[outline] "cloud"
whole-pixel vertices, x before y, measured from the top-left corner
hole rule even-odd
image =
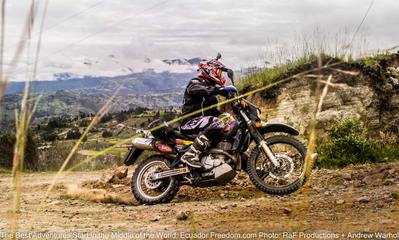
[[[249,0],[245,1],[225,0],[214,1],[210,0],[171,0],[167,1],[143,0],[116,0],[112,1],[80,0],[79,3],[66,0],[58,0],[50,2],[46,24],[38,73],[39,79],[51,79],[54,73],[67,72],[83,75],[114,75],[126,73],[127,66],[137,71],[147,68],[182,71],[186,69],[172,69],[161,62],[162,59],[187,58],[200,56],[209,57],[221,51],[226,65],[235,67],[248,66],[257,61],[264,62],[277,49],[286,48],[289,55],[295,55],[288,52],[299,51],[302,40],[313,41],[315,37],[326,38],[333,43],[338,37],[341,42],[348,41],[362,18],[370,1],[360,0],[347,1],[343,0],[305,0],[301,1],[291,0],[274,1],[270,0]],[[364,38],[368,40],[367,50],[390,47],[399,42],[399,34],[397,30],[399,2],[395,0],[375,1],[374,6],[364,24],[357,43]],[[6,62],[10,61],[21,32],[29,3],[21,0],[7,1],[6,38]],[[24,77],[24,64],[20,64],[12,79],[21,81]],[[109,58],[110,53],[117,56],[119,63]],[[40,21],[42,6],[40,6],[36,21]],[[37,32],[33,32],[33,44],[37,38]],[[145,62],[147,58],[151,59],[151,63]]]

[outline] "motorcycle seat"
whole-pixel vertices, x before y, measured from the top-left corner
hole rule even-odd
[[[181,133],[178,129],[174,129],[173,132],[174,136],[176,139],[191,140],[191,141],[195,139],[196,137],[196,135],[186,135]]]

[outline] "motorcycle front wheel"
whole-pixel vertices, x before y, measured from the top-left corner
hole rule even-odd
[[[132,192],[136,200],[143,204],[151,205],[161,203],[166,203],[171,201],[178,191],[180,186],[179,181],[175,177],[171,177],[155,181],[151,179],[154,173],[170,170],[170,165],[169,161],[165,158],[157,155],[158,156],[152,156],[148,158],[139,164],[135,170],[132,177],[131,186]]]
[[[257,188],[264,192],[274,195],[286,195],[295,192],[303,184],[305,176],[304,165],[306,154],[306,147],[298,140],[290,136],[282,135],[278,135],[265,139],[267,144],[280,164],[280,167],[275,167],[265,154],[261,150],[259,145],[252,150],[247,167],[247,171],[251,180]]]

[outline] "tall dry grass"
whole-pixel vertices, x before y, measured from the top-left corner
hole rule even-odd
[[[10,225],[11,225],[11,232],[14,233],[14,239],[16,238],[15,235],[18,229],[18,224],[20,207],[21,203],[21,184],[22,178],[21,174],[23,167],[23,162],[25,154],[26,143],[27,139],[27,134],[29,127],[30,114],[28,102],[30,83],[28,75],[25,82],[25,86],[21,103],[21,108],[19,114],[16,109],[16,141],[14,149],[13,161],[12,176],[12,190],[13,195],[12,200],[12,217]],[[32,0],[28,16],[26,29],[27,31],[27,36],[26,40],[28,45],[30,45],[31,36],[34,24],[35,14],[35,10],[36,6],[34,1]],[[29,71],[27,68],[27,74]],[[29,57],[29,53],[27,56]]]
[[[259,62],[265,62],[265,67],[269,67],[283,65],[301,58],[308,57],[320,53],[345,60],[352,58],[359,58],[370,54],[368,37],[365,33],[360,32],[358,37],[354,39],[352,44],[350,43],[353,38],[349,29],[344,29],[335,33],[326,32],[321,30],[321,28],[315,28],[313,31],[300,34],[293,34],[289,41],[285,41],[280,39],[266,39],[265,43],[258,56]]]
[[[6,83],[3,77],[4,54],[4,50],[5,32],[5,16],[6,10],[5,8],[6,4],[6,0],[1,0],[0,5],[1,9],[0,10],[1,17],[0,15],[0,22],[1,20],[0,27],[1,27],[0,32],[1,36],[0,37],[0,103],[5,90],[6,84]],[[0,109],[0,114],[1,112],[1,107]]]
[[[16,109],[16,140],[14,149],[12,175],[12,215],[10,225],[11,233],[13,233],[13,238],[16,239],[16,233],[18,229],[21,203],[21,193],[22,173],[25,155],[27,137],[33,112],[34,112],[38,102],[33,102],[29,100],[31,87],[31,83],[35,78],[37,67],[37,61],[39,58],[42,33],[48,4],[48,0],[46,0],[42,18],[41,26],[38,38],[38,42],[34,54],[34,62],[27,65],[25,85],[19,112]],[[26,46],[27,49],[27,62],[31,62],[31,57],[30,53],[32,36],[34,28],[38,6],[36,1],[32,0],[28,11],[23,33],[15,54],[10,66],[9,72],[11,72],[17,63]],[[0,98],[4,93],[7,83],[7,76],[5,76],[3,80],[5,84],[1,90]],[[4,32],[2,32],[2,38],[4,38]]]
[[[27,77],[23,97],[21,103],[21,108],[16,118],[16,143],[14,151],[13,166],[12,172],[13,180],[12,184],[13,188],[12,221],[11,226],[12,232],[16,232],[18,228],[18,220],[20,207],[21,189],[21,175],[26,144],[26,138],[29,125],[35,107],[29,100],[29,92],[31,81],[35,79],[41,46],[41,38],[48,2],[47,0],[41,25],[38,44],[36,47],[35,58],[31,72]],[[334,49],[327,49],[330,45],[322,39],[332,39],[329,37],[319,37],[306,37],[307,41],[302,41],[302,43],[291,47],[282,45],[275,48],[275,52],[271,57],[273,63],[282,63],[288,60],[298,58],[298,53],[302,56],[313,53],[315,49],[324,49],[323,52],[334,52],[334,56],[340,56],[343,49],[351,49],[351,46],[339,46],[341,42],[348,42],[337,37],[334,39],[336,43]],[[105,149],[68,169],[66,167],[78,147],[88,132],[98,121],[103,115],[109,111],[114,95],[107,102],[96,115],[91,122],[64,161],[47,192],[47,195],[63,174],[71,171],[85,162],[90,161],[101,155],[105,154],[122,144],[130,141],[138,135],[123,140],[110,147]],[[308,152],[305,163],[306,174],[309,180],[311,179],[311,170],[314,163],[314,157],[317,135],[315,126],[317,122],[317,118],[324,100],[327,94],[329,86],[333,86],[331,76],[325,81],[319,77],[317,91],[320,91],[320,84],[324,84],[324,88],[322,92],[318,92],[315,96],[319,96],[318,107],[311,125],[312,129],[309,139]],[[19,60],[26,46],[30,42],[35,21],[35,16],[37,5],[35,0],[32,0],[25,26],[22,36],[10,66],[15,66]],[[274,86],[308,74],[314,73],[318,71],[321,77],[320,70],[324,68],[334,67],[334,64],[323,64],[320,59],[318,68],[305,71],[259,88],[244,94],[237,98],[241,98],[258,93]],[[5,0],[1,1],[1,34],[2,32],[0,47],[1,57],[0,78],[1,76],[0,95],[0,100],[3,95],[8,81],[6,74],[3,78],[3,67],[4,29]],[[172,124],[203,111],[202,110],[177,118],[166,123],[167,124]],[[229,103],[236,99],[230,99],[209,107],[205,110]],[[165,124],[152,128],[151,130],[159,129],[165,125]],[[360,48],[361,53],[366,48]],[[266,55],[263,59],[270,59]],[[13,67],[8,71],[13,72]],[[294,51],[285,49],[292,49],[293,47]]]

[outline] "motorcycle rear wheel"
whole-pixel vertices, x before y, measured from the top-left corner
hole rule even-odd
[[[141,203],[150,205],[162,203],[167,203],[171,201],[179,190],[180,185],[179,181],[175,177],[171,177],[156,181],[151,181],[151,174],[162,171],[169,170],[170,168],[170,163],[165,157],[158,155],[154,155],[156,156],[151,156],[139,164],[135,170],[131,182],[131,187],[133,195],[137,201]]]
[[[268,164],[269,168],[269,169],[264,169],[260,169],[258,161],[263,154],[259,147],[256,147],[253,149],[248,162],[247,170],[249,177],[256,187],[262,191],[274,195],[287,195],[294,192],[299,189],[304,182],[305,182],[304,163],[306,155],[306,147],[298,140],[290,136],[282,135],[278,135],[265,139],[267,145],[272,148],[273,145],[284,144],[291,147],[297,151],[297,159],[302,163],[302,167],[299,172],[297,177],[291,183],[284,185],[276,185],[270,184],[265,181],[266,178],[271,177],[278,182],[280,181],[284,181],[284,176],[279,179],[277,179],[281,176],[277,176],[273,171],[268,170],[273,167],[270,161],[265,156],[265,163],[263,164]],[[292,165],[297,165],[299,164],[294,164],[290,156],[285,156],[284,154],[280,154],[282,160],[289,159],[286,161]],[[291,169],[288,169],[287,172],[282,173],[287,175]],[[277,158],[276,152],[271,149]]]

